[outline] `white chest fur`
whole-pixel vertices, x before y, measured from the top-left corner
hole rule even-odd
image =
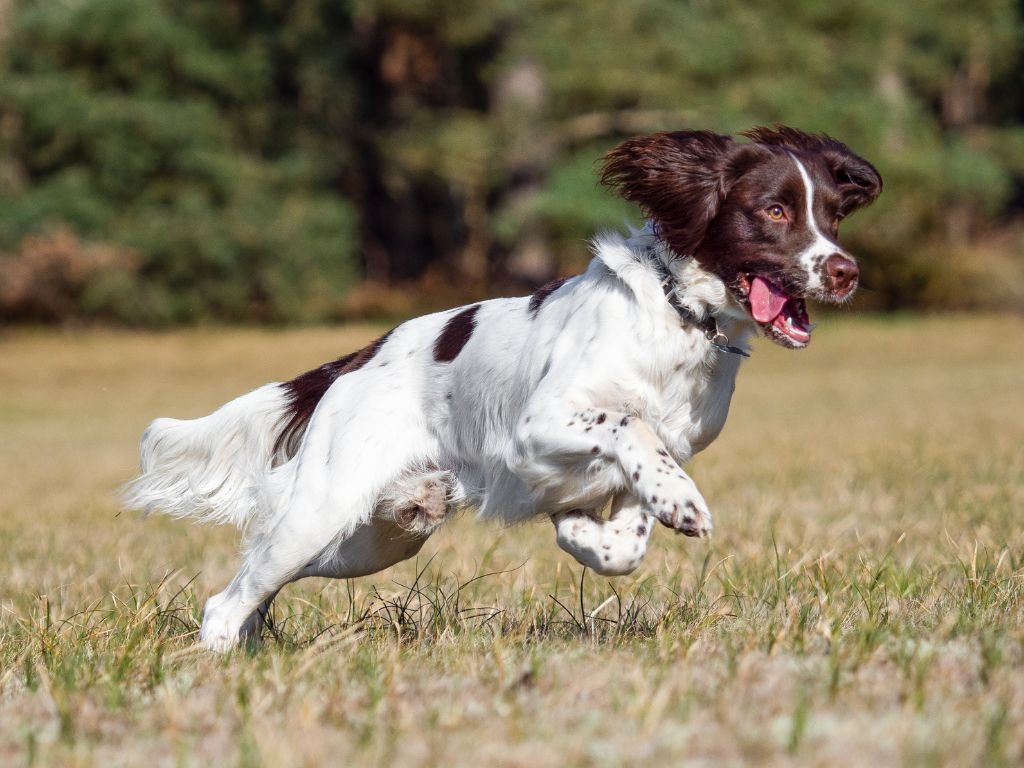
[[[720,433],[726,420],[742,356],[716,349],[710,345],[703,331],[679,316],[666,299],[662,287],[643,264],[638,264],[635,255],[639,248],[658,248],[659,244],[646,232],[626,242],[602,241],[598,247],[598,256],[614,275],[629,286],[636,300],[626,307],[622,334],[628,338],[621,347],[632,374],[623,405],[653,426],[678,461],[683,462],[709,445]],[[715,313],[719,327],[730,338],[730,344],[745,349],[752,329],[743,312],[729,297],[723,284],[691,261],[673,263],[673,273],[683,291],[679,296],[681,302],[698,314]]]
[[[739,362],[727,353],[717,352],[711,365],[703,369],[690,372],[667,391],[656,414],[650,420],[676,459],[682,463],[704,449],[717,438],[725,424],[734,388]]]
[[[633,473],[681,471],[678,467],[715,440],[725,422],[741,357],[712,347],[704,330],[685,318],[670,304],[650,258],[664,258],[655,239],[642,235],[631,240],[604,240],[597,243],[597,257],[585,274],[564,286],[535,317],[518,355],[525,389],[522,409],[505,409],[516,413],[508,445],[514,449],[499,462],[474,459],[486,449],[482,442],[461,457],[486,472],[486,467],[508,466],[481,482],[484,511],[516,519],[573,507],[592,508],[638,482]],[[669,261],[680,290],[676,295],[698,317],[714,316],[733,344],[743,347],[750,328],[731,319],[729,297],[722,283],[690,262]],[[584,472],[562,472],[562,465],[580,454],[586,457]],[[485,335],[506,324],[486,322],[481,329]],[[636,453],[648,455],[630,470]],[[652,481],[653,490],[668,477]],[[490,320],[485,307],[480,318]]]

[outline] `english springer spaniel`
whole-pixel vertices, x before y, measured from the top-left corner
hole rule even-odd
[[[234,525],[247,530],[244,562],[230,584],[206,603],[199,641],[220,651],[259,636],[269,604],[283,585],[307,576],[346,578],[371,574],[416,554],[433,531],[461,507],[509,524],[547,515],[554,522],[557,544],[585,566],[607,576],[632,572],[645,555],[654,520],[688,536],[708,536],[713,526],[707,503],[681,465],[716,439],[725,421],[738,368],[755,330],[786,348],[803,348],[812,338],[806,299],[835,303],[849,299],[858,284],[858,265],[836,240],[841,219],[877,198],[883,183],[874,167],[836,140],[781,126],[745,132],[746,141],[700,130],[630,138],[604,157],[602,181],[642,208],[649,222],[628,237],[606,234],[594,241],[594,257],[583,274],[544,286],[531,297],[490,300],[410,320],[366,347],[285,382],[264,385],[200,419],[155,419],[141,439],[141,473],[126,489],[127,506]]]

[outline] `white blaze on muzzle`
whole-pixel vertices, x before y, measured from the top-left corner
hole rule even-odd
[[[797,167],[805,186],[806,194],[806,211],[808,226],[813,236],[812,243],[797,256],[797,261],[806,274],[808,291],[820,291],[826,288],[822,281],[823,270],[819,268],[830,255],[839,254],[850,259],[848,254],[835,242],[824,235],[819,228],[814,213],[814,195],[815,191],[813,182],[804,166],[794,155],[790,154]]]

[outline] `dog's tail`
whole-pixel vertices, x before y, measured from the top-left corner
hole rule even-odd
[[[145,514],[157,511],[176,518],[190,517],[203,522],[230,523],[241,529],[268,512],[267,479],[280,449],[279,438],[289,419],[289,396],[285,386],[274,382],[233,400],[208,416],[190,420],[158,418],[144,432],[140,445],[141,473],[122,490],[122,501],[126,507],[143,510]]]

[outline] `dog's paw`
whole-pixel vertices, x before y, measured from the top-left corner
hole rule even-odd
[[[204,610],[199,636],[199,645],[203,648],[218,653],[226,653],[239,645],[241,639],[240,634],[240,625],[232,620],[232,613],[230,609],[231,602],[223,592],[212,596],[207,600]]]
[[[238,646],[238,640],[223,636],[214,636],[204,637],[200,636],[199,645],[202,649],[219,654],[225,654],[232,650]]]
[[[240,637],[237,629],[232,632],[225,627],[215,627],[204,619],[203,626],[199,634],[199,645],[216,653],[224,653],[239,645]]]
[[[607,520],[592,510],[576,509],[553,514],[552,519],[556,528],[556,541],[559,547],[570,554],[581,564],[604,576],[618,576],[633,572],[640,564],[646,552],[649,529],[644,518],[635,526],[625,519]]]
[[[711,514],[703,497],[695,490],[686,489],[685,492],[663,497],[653,494],[648,501],[648,505],[655,517],[665,526],[691,537],[709,537],[713,531],[713,524]]]

